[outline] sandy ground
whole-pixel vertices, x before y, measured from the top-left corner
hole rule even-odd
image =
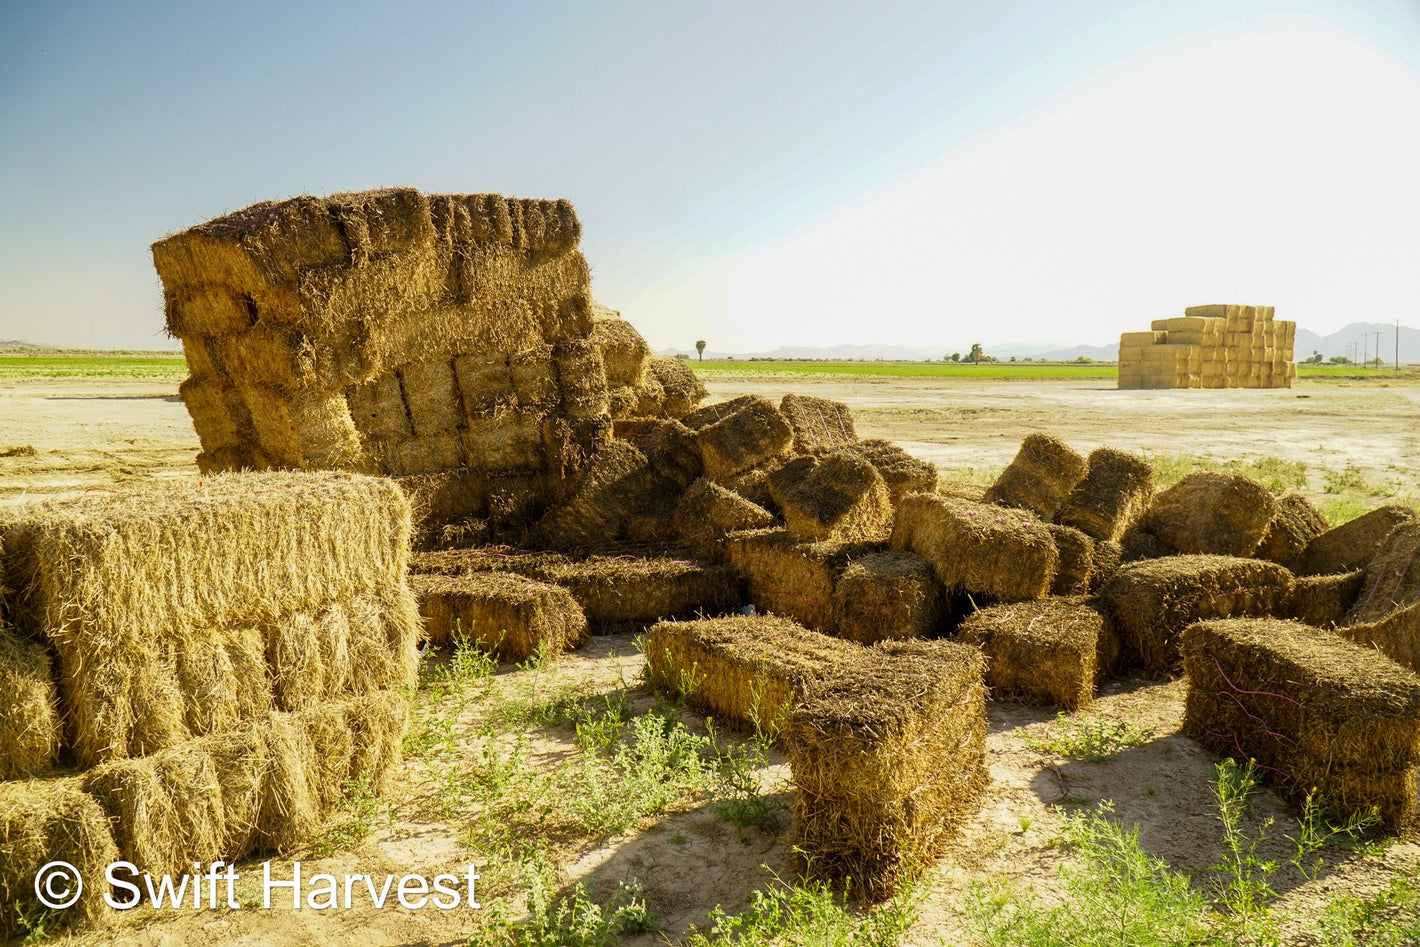
[[[1007,464],[1025,433],[1047,428],[1082,451],[1101,445],[1227,458],[1273,455],[1331,469],[1352,465],[1413,492],[1420,472],[1420,388],[1305,383],[1292,391],[1118,392],[1103,382],[1012,382],[746,378],[713,380],[715,398],[753,391],[775,398],[788,390],[845,400],[854,407],[860,435],[888,437],[945,467]],[[920,918],[906,944],[963,943],[961,906],[971,885],[1004,883],[1050,892],[1057,883],[1059,806],[1081,810],[1108,798],[1125,824],[1138,823],[1146,850],[1203,879],[1220,854],[1220,831],[1209,788],[1212,758],[1179,732],[1183,685],[1126,678],[1112,682],[1085,717],[1104,716],[1154,730],[1150,740],[1104,763],[1067,762],[1026,742],[1061,726],[1051,711],[999,702],[989,706],[991,789],[941,864],[929,876]],[[65,381],[0,382],[0,504],[71,490],[112,489],[154,478],[195,476],[196,438],[172,383]],[[716,906],[739,912],[773,872],[792,878],[794,857],[788,835],[736,829],[703,806],[658,817],[632,833],[563,852],[559,881],[641,881],[663,933],[635,941],[648,944],[678,937]],[[463,944],[478,926],[478,912],[398,909],[294,910],[282,909],[139,911],[120,916],[112,928],[63,941],[155,945],[220,943]],[[429,770],[423,760],[410,759],[373,838],[352,853],[304,861],[304,872],[403,874],[497,870],[482,852],[465,847],[457,826],[428,816]],[[1335,891],[1375,891],[1394,873],[1420,871],[1420,843],[1403,839],[1379,855],[1337,854],[1315,883],[1284,871],[1274,879],[1283,918],[1310,915]],[[627,638],[604,638],[558,663],[558,673],[594,682],[634,677],[640,661]],[[541,759],[556,760],[572,752],[571,734],[537,727],[533,744]],[[1264,791],[1255,814],[1279,816],[1276,837],[1295,830],[1281,803]],[[261,862],[241,865],[243,902],[260,901]],[[787,766],[777,757],[764,775],[770,790],[788,800]],[[293,855],[272,861],[274,876],[288,879]],[[1262,852],[1286,859],[1284,842]]]

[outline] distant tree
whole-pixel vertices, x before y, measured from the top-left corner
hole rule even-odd
[[[1086,364],[1092,363],[1094,360],[1087,356],[1082,355],[1073,360],[1077,363]]]
[[[955,363],[960,362],[960,353],[953,353],[950,357],[950,361]]]
[[[1011,362],[1016,362],[1017,360],[1016,356],[1011,356],[1009,360]]]
[[[1318,350],[1313,350],[1312,356],[1305,360],[1307,363],[1316,364],[1321,364],[1324,360],[1322,355]]]
[[[705,340],[696,340],[695,347],[698,354],[699,360],[703,361],[703,353],[707,344]]]
[[[973,343],[970,352],[969,357],[974,364],[979,364],[983,355],[983,349],[981,343]]]
[[[1351,363],[1349,357],[1337,355],[1339,356],[1333,356],[1328,360],[1330,364],[1345,365]]]

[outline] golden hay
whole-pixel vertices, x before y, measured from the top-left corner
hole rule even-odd
[[[834,591],[841,575],[852,562],[875,550],[873,546],[826,541],[807,542],[796,539],[784,529],[763,529],[731,532],[724,539],[729,561],[747,576],[748,597],[759,609],[791,618],[816,631],[833,633],[835,625]]]
[[[594,632],[623,631],[630,626],[643,627],[662,619],[688,618],[700,614],[711,616],[739,610],[741,604],[743,580],[737,571],[728,566],[704,563],[683,555],[638,555],[631,549],[619,554],[593,555],[581,561],[554,564],[547,571],[547,580],[566,588],[581,607]]]
[[[1050,594],[1061,596],[1084,594],[1097,584],[1094,580],[1094,573],[1096,557],[1096,542],[1079,530],[1047,522],[1044,526],[1056,547],[1058,556],[1055,575],[1051,585]]]
[[[945,595],[929,563],[919,555],[905,551],[888,551],[865,555],[847,567],[837,582],[834,592],[836,634],[845,639],[869,645],[887,639],[928,637],[936,630],[945,613]]]
[[[761,507],[704,477],[694,482],[685,492],[674,514],[674,521],[679,537],[698,551],[718,558],[723,555],[722,540],[726,533],[739,530],[768,528],[774,524],[774,516]]]
[[[596,452],[573,484],[569,499],[563,505],[552,508],[529,532],[528,542],[533,545],[561,548],[584,546],[615,539],[627,517],[637,509],[647,489],[653,486],[651,469],[645,455],[625,441],[614,440]]]
[[[1277,514],[1277,504],[1267,489],[1245,477],[1211,472],[1196,472],[1186,476],[1173,486],[1155,496],[1140,525],[1169,546],[1183,553],[1249,556],[1255,552]]]
[[[858,443],[851,411],[844,403],[811,396],[788,393],[782,398],[779,410],[793,431],[793,451],[800,454],[822,454]]]
[[[894,508],[898,507],[907,495],[918,492],[935,492],[939,475],[934,464],[914,457],[890,441],[879,439],[866,439],[853,446],[852,450],[875,466],[887,484]]]
[[[899,508],[892,538],[893,549],[909,549],[928,559],[946,590],[961,590],[1003,602],[1043,597],[1049,592],[1058,563],[1057,547],[1045,526],[1020,510],[920,493],[908,496]]]
[[[560,411],[568,417],[577,418],[604,416],[609,415],[608,386],[600,347],[592,340],[561,341],[552,347],[552,358],[561,397]]]
[[[400,369],[398,375],[408,414],[415,436],[424,438],[453,433],[465,421],[465,414],[457,387],[452,361],[430,361],[406,365]],[[427,467],[408,472],[429,472]]]
[[[671,357],[652,356],[648,361],[648,373],[654,388],[658,409],[652,413],[672,418],[678,418],[695,409],[709,393],[687,361]],[[641,414],[649,414],[644,411],[637,411]]]
[[[1256,552],[1256,557],[1275,562],[1291,570],[1297,570],[1301,565],[1308,542],[1328,529],[1326,518],[1304,497],[1296,493],[1289,493],[1277,499],[1278,511]]]
[[[1100,540],[1094,542],[1091,569],[1087,591],[1093,593],[1099,590],[1117,571],[1124,559],[1124,549],[1120,543]]]
[[[1395,830],[1413,825],[1420,816],[1420,678],[1371,650],[1307,625],[1272,619],[1205,621],[1190,626],[1183,635],[1185,667],[1189,680],[1183,731],[1214,751],[1240,760],[1253,759],[1286,796],[1299,803],[1313,790],[1343,814],[1378,807],[1383,824]]]
[[[368,440],[402,441],[414,437],[414,429],[398,375],[387,375],[368,384],[350,389],[346,395],[352,420],[360,434]]]
[[[837,666],[862,658],[863,647],[807,629],[784,617],[740,615],[691,621],[663,621],[650,628],[646,649],[646,677],[655,688],[683,695],[692,705],[735,727],[777,733],[787,720],[791,708],[807,684],[826,675]]]
[[[107,913],[102,896],[109,889],[99,882],[108,866],[121,857],[110,833],[109,819],[96,800],[81,790],[77,779],[70,777],[0,782],[0,906],[0,939],[20,934],[19,912],[31,917],[44,911],[35,894],[35,878],[41,868],[53,861],[64,861],[77,869],[86,886],[76,905],[56,915],[47,925],[95,924],[105,919]],[[60,894],[63,886],[57,886],[53,892]]]
[[[1337,633],[1349,640],[1380,652],[1401,666],[1420,673],[1420,602],[1397,609],[1382,617],[1369,622],[1350,624],[1342,624],[1336,628]]]
[[[590,338],[597,346],[601,353],[608,385],[614,386],[633,387],[642,383],[650,353],[649,347],[638,331],[628,322],[619,318],[598,318],[593,324]]]
[[[849,451],[840,451],[819,456],[810,455],[798,458],[770,475],[770,489],[792,534],[806,541],[885,542],[891,535],[894,513],[887,485],[873,464]]]
[[[614,435],[631,443],[646,456],[653,469],[664,478],[674,483],[683,491],[699,477],[703,468],[696,434],[678,420],[662,418],[637,418],[617,421],[614,426]]]
[[[1349,573],[1296,577],[1292,591],[1279,617],[1285,617],[1321,628],[1332,628],[1342,623],[1360,591],[1365,577],[1364,571],[1359,569]]]
[[[390,687],[412,679],[417,621],[404,579],[410,531],[409,506],[393,483],[350,474],[234,474],[111,496],[87,496],[12,508],[0,523],[4,538],[5,584],[15,590],[11,615],[21,633],[50,643],[58,657],[59,682],[74,754],[83,766],[147,753],[194,736],[188,724],[222,726],[227,711],[265,706],[259,692],[267,676],[252,674],[250,627],[261,629],[266,643],[298,613],[317,614],[332,603],[371,599],[387,607],[389,623],[372,635],[379,660],[369,672],[387,676]],[[217,704],[201,705],[203,688],[226,691]],[[312,639],[295,645],[299,655],[322,650],[322,642]],[[185,692],[183,678],[203,685]]]
[[[725,488],[773,514],[779,513],[778,504],[774,499],[769,476],[782,466],[782,459],[775,458],[762,464],[727,479],[723,484]]]
[[[1366,568],[1383,542],[1397,526],[1415,521],[1416,517],[1413,509],[1400,505],[1385,505],[1335,527],[1315,537],[1308,542],[1299,570],[1302,575],[1315,575],[1346,572]]]
[[[0,618],[0,732],[6,736],[0,744],[0,781],[36,775],[46,770],[58,755],[62,747],[63,721],[50,653],[44,645],[23,637],[6,627]]]
[[[793,710],[785,741],[797,794],[794,800],[795,847],[803,853],[809,871],[875,902],[890,897],[909,875],[927,870],[938,857],[956,828],[979,804],[989,779],[985,764],[986,719],[982,656],[977,650],[948,642],[887,641],[858,659],[845,661],[821,680],[808,685],[803,699]]]
[[[1050,599],[993,606],[973,613],[959,625],[958,641],[979,647],[987,657],[987,682],[994,698],[1075,709],[1091,704],[1097,687],[1113,671],[1119,654],[1119,638],[1099,611],[1081,600]]]
[[[411,556],[409,568],[410,574],[444,575],[452,577],[490,571],[508,572],[530,578],[546,580],[551,566],[568,563],[574,560],[559,552],[521,549],[503,544],[479,548],[455,549],[416,553]]]
[[[412,580],[425,622],[425,636],[434,646],[449,647],[460,637],[510,663],[521,662],[540,652],[553,656],[582,646],[586,641],[587,621],[580,606],[565,588],[509,573],[488,571],[472,573],[458,577],[419,575]]]
[[[1396,611],[1420,602],[1420,523],[1411,522],[1398,525],[1379,546],[1365,571],[1364,584],[1346,618],[1346,624],[1362,624],[1382,619]]]
[[[1161,676],[1177,674],[1181,667],[1180,637],[1187,626],[1199,620],[1276,614],[1286,604],[1293,582],[1291,574],[1279,565],[1265,561],[1212,555],[1181,555],[1127,564],[1099,592],[1100,603],[1121,638],[1123,666],[1137,666],[1151,674]]]
[[[717,420],[701,423],[702,410],[686,416],[685,423],[698,433],[706,476],[723,484],[730,478],[787,452],[792,444],[792,429],[772,403],[757,395],[748,395],[712,408],[723,409]]]
[[[1102,446],[1089,454],[1089,470],[1056,517],[1059,523],[1079,529],[1096,540],[1118,541],[1133,523],[1148,507],[1154,491],[1153,468],[1141,457]]]
[[[1043,433],[1032,433],[1024,439],[1016,456],[987,491],[985,498],[987,502],[1030,510],[1046,520],[1053,519],[1088,471],[1088,462],[1062,441]]]

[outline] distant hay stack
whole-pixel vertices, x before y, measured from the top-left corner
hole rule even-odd
[[[799,454],[819,454],[831,452],[858,443],[851,411],[846,404],[818,397],[788,393],[781,399],[780,412],[788,422],[793,432],[793,451]]]
[[[994,601],[1015,601],[1039,598],[1049,594],[1059,559],[1056,545],[1045,526],[1028,514],[1015,509],[925,494],[914,494],[907,497],[899,508],[892,538],[893,549],[909,549],[930,561],[938,578],[947,589],[987,596]]]
[[[834,592],[836,634],[841,638],[865,644],[892,639],[929,637],[936,630],[945,612],[945,594],[928,561],[915,553],[896,550],[868,554],[850,564],[838,579]]]
[[[1295,803],[1301,803],[1312,790],[1343,816],[1377,807],[1383,824],[1394,831],[1413,827],[1420,813],[1420,678],[1369,649],[1305,625],[1272,619],[1242,619],[1200,622],[1189,627],[1183,637],[1185,668],[1189,681],[1183,731],[1213,751],[1238,760],[1255,759],[1261,772]]]
[[[987,659],[986,680],[994,697],[1074,710],[1092,703],[1098,685],[1114,670],[1119,652],[1119,641],[1113,629],[1099,611],[1080,600],[1049,599],[993,606],[976,612],[965,619],[958,630],[958,641],[981,648]]]
[[[1245,477],[1211,472],[1195,472],[1184,477],[1176,484],[1156,496],[1142,519],[1143,527],[1172,548],[1184,553],[1225,555],[1242,557],[1251,556],[1257,549],[1277,515],[1277,503],[1265,488]]]
[[[1057,519],[1060,524],[1076,528],[1097,540],[1118,541],[1148,507],[1154,492],[1153,467],[1141,457],[1111,448],[1101,447],[1092,452],[1088,459],[1088,471],[1059,512]]]
[[[580,647],[587,641],[587,618],[570,592],[555,585],[505,572],[488,571],[459,576],[415,576],[413,585],[425,623],[426,640],[439,648],[450,648],[464,640],[510,663],[521,662],[536,654],[552,656]]]
[[[1030,510],[1047,521],[1054,518],[1088,470],[1088,461],[1059,440],[1045,433],[1032,433],[1025,438],[1016,456],[988,490],[985,498],[987,502]]]
[[[1416,520],[1415,512],[1407,506],[1392,504],[1379,507],[1319,534],[1308,541],[1301,559],[1300,574],[1307,575],[1335,574],[1366,568],[1374,557],[1381,545],[1396,527]]]
[[[795,846],[803,853],[809,872],[844,886],[871,902],[889,898],[909,875],[926,870],[937,859],[957,826],[977,807],[989,779],[985,765],[986,713],[982,655],[975,649],[948,642],[888,641],[807,687],[803,701],[794,708],[785,740],[797,793],[794,799]]]
[[[1148,332],[1121,333],[1118,356],[1118,385],[1119,389],[1220,388],[1290,388],[1296,376],[1296,365],[1293,360],[1296,326],[1295,322],[1274,320],[1274,307],[1225,304],[1188,307],[1183,317],[1155,320]]]

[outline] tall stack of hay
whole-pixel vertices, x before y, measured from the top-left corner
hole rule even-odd
[[[1153,321],[1151,331],[1122,333],[1119,346],[1118,388],[1290,388],[1297,371],[1293,356],[1296,323],[1274,320],[1274,307],[1225,304],[1186,308],[1184,316]]]
[[[74,917],[93,920],[100,916],[103,869],[120,857],[153,874],[182,873],[195,862],[231,861],[257,850],[286,850],[308,841],[354,778],[379,791],[399,757],[406,712],[401,690],[413,683],[419,618],[405,579],[410,531],[410,504],[389,480],[345,473],[227,474],[180,486],[15,507],[0,518],[0,583],[7,591],[0,614],[0,719],[7,732],[0,754],[0,933],[16,920],[10,908],[34,909],[34,871],[54,858],[74,863],[88,884]]]

